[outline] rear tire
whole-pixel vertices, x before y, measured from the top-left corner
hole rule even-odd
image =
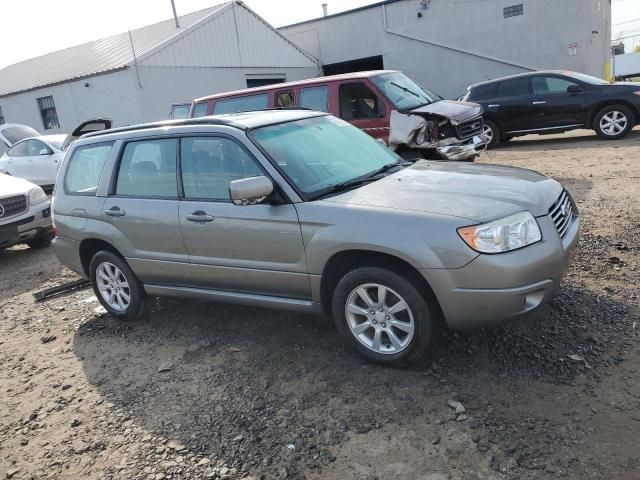
[[[500,131],[496,123],[487,119],[483,119],[483,136],[487,142],[487,149],[494,148],[501,140],[501,136]]]
[[[599,137],[608,140],[617,140],[626,136],[631,130],[635,124],[635,118],[632,112],[625,105],[607,105],[595,115],[593,127]]]
[[[52,231],[45,231],[36,237],[30,240],[25,243],[32,249],[39,249],[46,248],[50,246],[54,237]]]
[[[334,291],[332,302],[332,313],[337,328],[365,358],[374,363],[394,367],[404,368],[421,360],[428,354],[435,326],[435,309],[431,307],[421,292],[406,278],[390,270],[379,267],[360,267],[346,274],[338,283]],[[385,298],[380,299],[380,291]]]
[[[89,269],[90,280],[95,294],[101,304],[110,314],[119,319],[125,321],[133,320],[143,311],[146,295],[142,284],[123,258],[110,251],[100,251],[92,257]]]

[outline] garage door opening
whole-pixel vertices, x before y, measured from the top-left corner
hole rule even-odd
[[[363,58],[342,62],[324,65],[323,70],[325,75],[332,75],[355,72],[384,69],[383,58],[380,54],[379,56],[376,56]]]

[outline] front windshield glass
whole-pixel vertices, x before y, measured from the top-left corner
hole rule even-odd
[[[602,85],[609,84],[610,82],[596,77],[576,72],[566,72],[567,75],[574,78],[593,85]]]
[[[344,121],[331,116],[321,116],[258,128],[249,133],[252,140],[262,148],[294,185],[306,201],[337,185],[364,177],[387,165],[398,163],[399,157],[379,142],[357,128]]]
[[[440,99],[437,95],[421,87],[408,77],[400,72],[392,72],[371,77],[370,79],[384,94],[393,104],[399,111],[413,109],[428,104],[432,103]]]

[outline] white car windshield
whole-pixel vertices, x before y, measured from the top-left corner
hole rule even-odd
[[[321,116],[257,128],[250,133],[250,137],[269,155],[275,164],[293,184],[305,199],[310,199],[338,185],[365,177],[389,165],[396,165],[400,158],[386,147],[359,129],[340,119],[330,116]]]

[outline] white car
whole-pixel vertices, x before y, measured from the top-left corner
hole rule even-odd
[[[63,147],[67,134],[38,136],[20,140],[14,143],[0,159],[0,173],[4,173],[27,180],[45,188],[52,188],[55,183],[58,168],[65,155]]]
[[[41,187],[22,179],[0,173],[0,251],[17,244],[25,243],[32,248],[41,248],[49,246],[53,238],[53,232],[50,200]]]

